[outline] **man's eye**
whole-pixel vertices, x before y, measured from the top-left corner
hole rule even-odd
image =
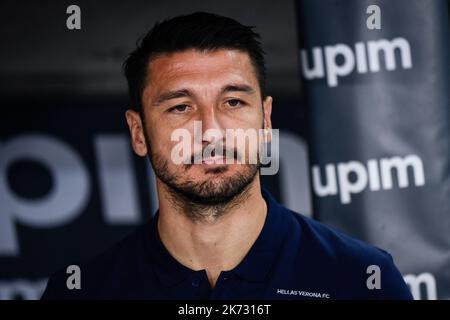
[[[178,105],[173,107],[168,110],[170,112],[181,113],[185,112],[188,108],[188,105],[184,104],[180,104],[182,105]]]
[[[227,104],[232,107],[238,107],[243,105],[243,102],[241,100],[237,99],[232,99],[227,101]]]

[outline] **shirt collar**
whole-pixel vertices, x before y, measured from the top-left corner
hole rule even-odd
[[[281,251],[281,249],[286,233],[288,223],[286,218],[282,211],[282,207],[272,196],[269,192],[262,188],[262,195],[267,204],[267,215],[262,230],[257,239],[245,257],[230,273],[234,273],[241,278],[253,282],[263,282]],[[164,285],[172,286],[180,283],[190,276],[197,273],[204,273],[204,270],[198,271],[194,271],[178,262],[167,250],[160,240],[157,225],[159,214],[158,210],[149,223],[150,235],[145,237],[147,250],[151,251],[151,258],[154,263],[155,273]]]

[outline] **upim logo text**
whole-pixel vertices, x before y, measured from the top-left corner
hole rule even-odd
[[[398,188],[405,188],[409,187],[408,168],[412,168],[412,174],[415,186],[423,186],[425,183],[423,164],[421,158],[416,155],[409,155],[403,158],[398,156],[390,158],[372,159],[367,161],[367,167],[362,163],[358,161],[351,161],[343,163],[325,165],[325,180],[321,175],[321,168],[317,165],[313,165],[312,170],[313,189],[316,196],[323,197],[338,194],[338,188],[339,186],[340,200],[342,204],[347,204],[351,202],[351,194],[361,193],[369,184],[370,191],[389,190],[393,188],[393,172],[397,173]],[[352,174],[355,179],[350,179]]]
[[[382,39],[374,41],[362,42],[355,42],[353,51],[351,47],[345,44],[337,44],[332,46],[316,47],[312,47],[312,62],[308,59],[307,49],[301,49],[301,59],[302,73],[305,79],[310,80],[326,77],[328,86],[335,87],[338,85],[338,77],[348,76],[356,67],[356,72],[361,74],[371,72],[376,72],[380,71],[380,51],[384,54],[385,69],[391,71],[397,69],[395,50],[399,49],[401,65],[403,69],[409,69],[413,66],[412,61],[410,45],[406,38],[399,37],[391,40]],[[342,63],[338,63],[338,56],[342,59]]]

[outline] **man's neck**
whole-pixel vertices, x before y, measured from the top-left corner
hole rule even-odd
[[[259,177],[257,176],[247,190],[247,194],[238,206],[230,206],[227,212],[214,219],[193,220],[189,218],[189,214],[185,214],[180,206],[174,206],[170,200],[170,196],[159,188],[159,198],[160,204],[158,226],[159,234],[162,242],[166,248],[177,261],[193,270],[206,270],[210,284],[214,287],[220,272],[230,270],[237,266],[243,259],[254,243],[262,230],[267,213],[267,206],[260,189]]]

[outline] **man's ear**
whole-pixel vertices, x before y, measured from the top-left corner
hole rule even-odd
[[[267,96],[264,100],[263,102],[264,122],[264,128],[267,129],[271,129],[272,127],[271,121],[272,103],[273,100],[271,96]]]
[[[268,129],[272,129],[271,117],[272,107],[272,102],[273,100],[271,96],[268,96],[264,99],[263,104],[264,120],[265,138],[266,142],[270,142],[272,139],[271,132],[269,135],[270,130],[266,130]]]
[[[142,157],[146,156],[148,151],[147,148],[144,131],[142,120],[140,115],[136,110],[128,109],[125,114],[130,133],[132,146],[135,153]]]

